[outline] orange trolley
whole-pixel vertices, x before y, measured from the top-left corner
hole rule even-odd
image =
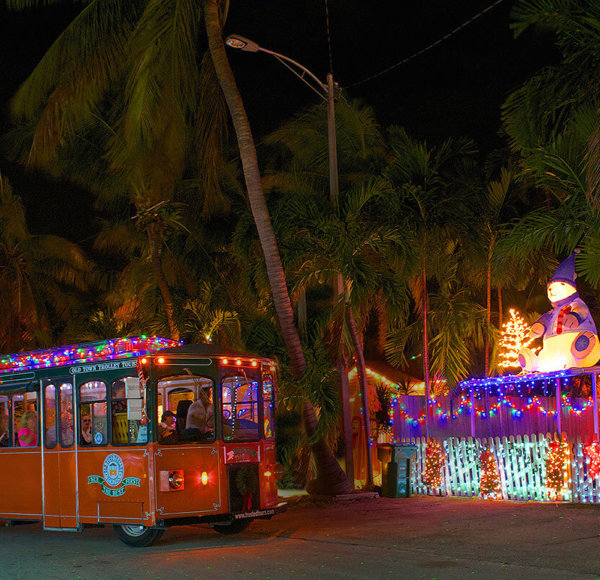
[[[150,546],[169,526],[205,522],[221,533],[233,533],[243,530],[256,518],[269,518],[285,509],[285,504],[279,503],[276,482],[275,427],[276,365],[271,359],[232,352],[210,345],[181,345],[167,339],[141,336],[117,339],[0,357],[0,519],[11,521],[42,521],[45,530],[80,531],[86,526],[113,525],[118,537],[130,546]]]

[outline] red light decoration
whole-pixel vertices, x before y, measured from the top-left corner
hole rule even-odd
[[[596,442],[584,446],[584,454],[588,459],[588,474],[591,479],[595,478],[600,472],[600,443]]]
[[[441,486],[442,478],[442,470],[446,457],[443,451],[440,441],[433,439],[428,439],[426,449],[425,468],[421,478],[423,483],[429,487],[438,488]]]
[[[501,499],[501,483],[498,470],[498,466],[494,454],[488,449],[482,451],[479,458],[481,471],[480,486],[480,496],[484,499],[488,499],[492,500],[497,499]]]
[[[0,357],[0,373],[14,372],[82,363],[89,363],[98,361],[138,357],[142,355],[147,355],[162,349],[179,346],[183,343],[160,337],[150,337],[144,336],[112,339],[29,352],[5,355]]]

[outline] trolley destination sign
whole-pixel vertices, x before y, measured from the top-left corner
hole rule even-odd
[[[73,375],[80,374],[103,371],[116,370],[136,367],[137,359],[130,359],[126,360],[122,360],[88,365],[82,365],[70,367],[69,372]]]

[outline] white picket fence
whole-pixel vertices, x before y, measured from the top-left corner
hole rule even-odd
[[[411,463],[411,488],[414,493],[434,495],[463,496],[475,497],[479,495],[480,481],[479,457],[482,450],[489,449],[495,456],[502,487],[502,498],[511,500],[554,501],[545,485],[546,477],[546,459],[548,452],[548,445],[553,436],[541,434],[480,439],[468,438],[448,438],[442,442],[446,458],[444,464],[442,481],[439,488],[430,488],[421,481],[424,470],[427,444],[425,437],[403,441],[416,444],[416,454]],[[589,459],[585,456],[581,439],[570,443],[570,471],[567,486],[562,495],[562,501],[582,503],[600,503],[600,474],[591,479],[588,473]]]

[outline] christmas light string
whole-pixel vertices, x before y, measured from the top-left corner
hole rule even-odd
[[[138,337],[127,337],[53,348],[42,350],[0,356],[0,373],[5,373],[75,364],[134,357],[148,354],[166,348],[180,346],[180,342],[164,338],[143,335]]]
[[[524,414],[534,411],[544,416],[556,418],[558,411],[554,408],[546,408],[537,396],[527,398],[522,406],[518,406],[504,395],[486,411],[475,407],[476,418],[483,419],[496,416],[504,406],[510,408],[512,418],[517,419],[522,418]],[[435,399],[430,399],[429,404],[434,414],[440,421],[453,420],[458,420],[460,415],[470,415],[472,407],[471,401],[464,395],[459,398],[459,404],[455,412],[451,414],[443,409],[440,402]],[[422,410],[418,416],[413,416],[406,412],[406,405],[400,402],[397,396],[393,396],[389,410],[389,422],[393,425],[395,417],[395,408],[398,408],[398,417],[412,427],[417,428],[425,423],[426,409]],[[568,395],[561,395],[561,407],[573,416],[580,416],[593,409],[593,401],[590,396],[581,406],[574,405]]]

